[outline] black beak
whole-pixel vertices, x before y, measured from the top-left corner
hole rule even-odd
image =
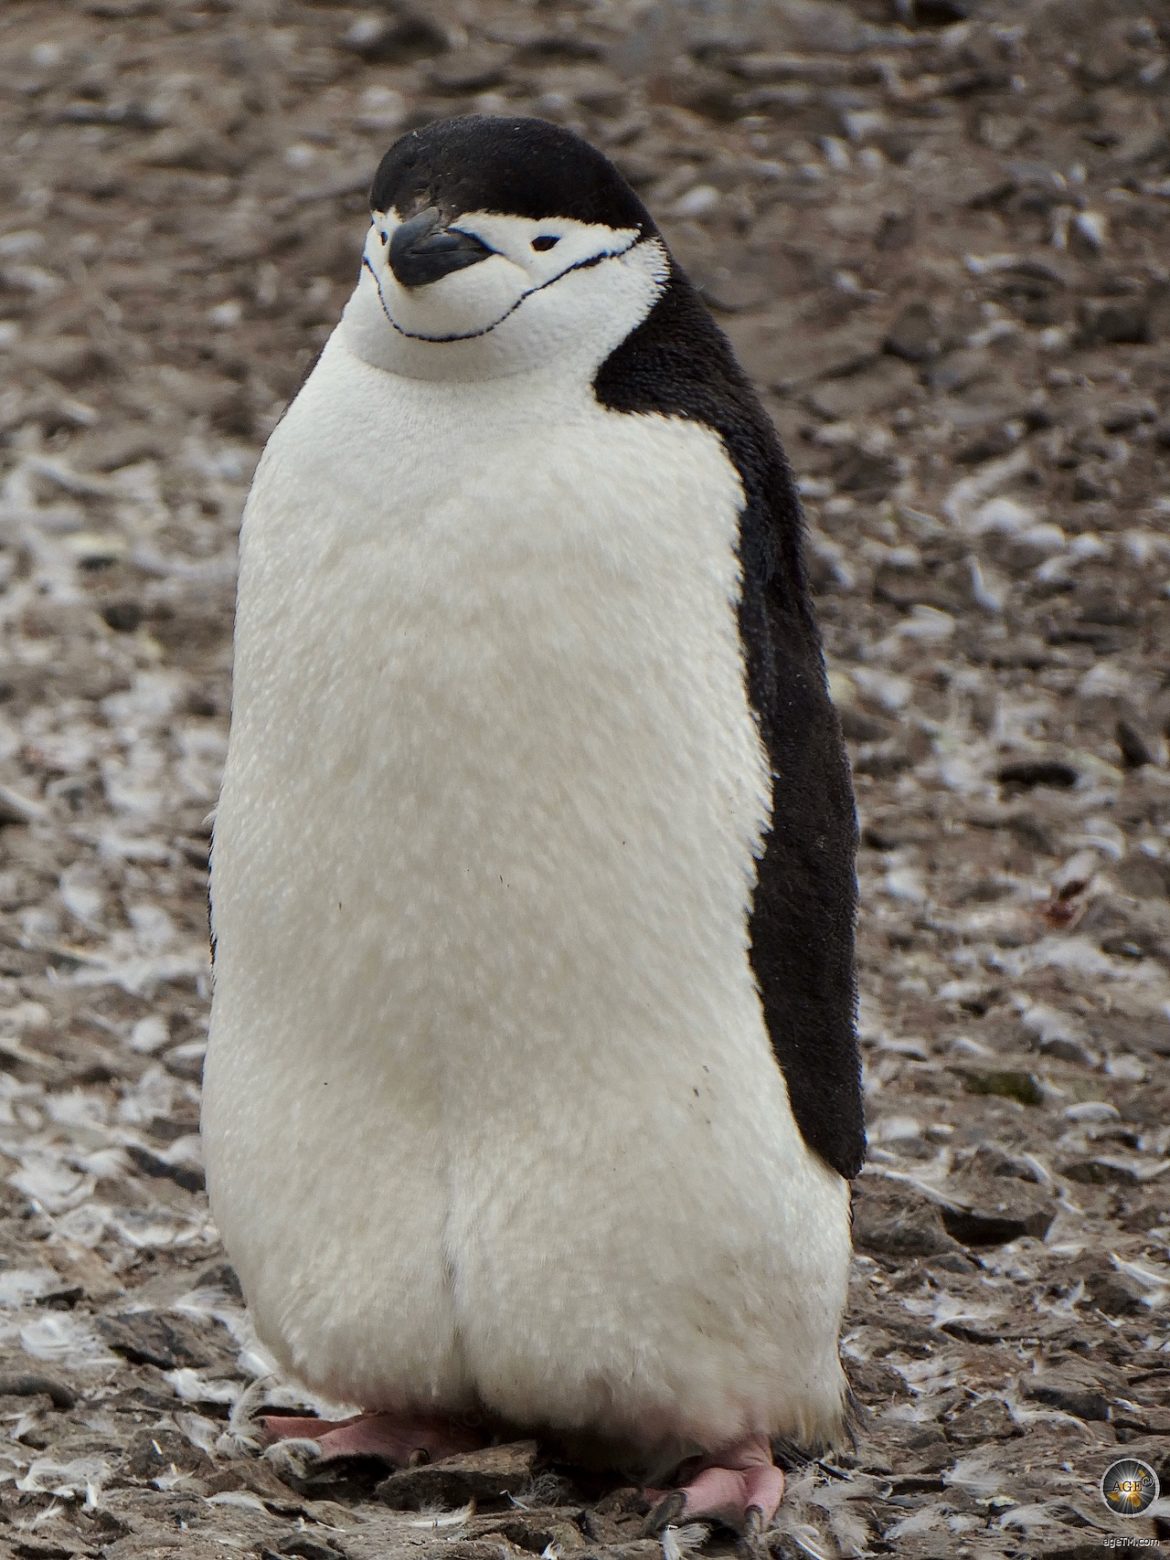
[[[434,208],[429,208],[399,226],[392,235],[389,247],[389,264],[396,278],[404,287],[414,288],[430,284],[451,273],[482,261],[494,252],[474,236],[442,226],[439,212]]]

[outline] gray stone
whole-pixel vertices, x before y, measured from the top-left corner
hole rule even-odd
[[[414,1510],[426,1505],[459,1506],[471,1501],[493,1500],[522,1493],[533,1480],[537,1459],[536,1441],[527,1440],[461,1454],[416,1467],[397,1470],[377,1486],[377,1496],[389,1505]]]

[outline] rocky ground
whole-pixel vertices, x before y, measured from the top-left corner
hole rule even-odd
[[[248,1431],[257,1406],[299,1399],[265,1381],[203,1198],[196,1114],[208,995],[204,858],[227,726],[235,529],[256,454],[353,285],[370,170],[399,129],[462,109],[535,112],[579,127],[612,153],[646,197],[764,390],[803,482],[826,645],[853,755],[863,828],[862,1016],[873,1152],[858,1186],[856,1279],[843,1349],[865,1415],[855,1452],[795,1473],[773,1554],[1096,1557],[1113,1538],[1170,1536],[1170,1502],[1128,1523],[1107,1513],[1096,1484],[1113,1458],[1134,1453],[1169,1475],[1170,771],[1170,14],[1154,0],[678,0],[456,0],[418,9],[269,0],[9,0],[0,15],[2,119],[0,611],[0,1064],[0,1552],[17,1557],[345,1557],[657,1557],[629,1500],[514,1448],[470,1467],[415,1470],[380,1496],[371,1469],[324,1473],[257,1453]],[[701,1535],[668,1534],[670,1557]]]

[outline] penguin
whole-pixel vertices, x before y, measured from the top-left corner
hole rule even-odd
[[[210,1203],[259,1336],[289,1378],[362,1411],[343,1420],[273,1419],[270,1435],[314,1436],[322,1456],[440,1457],[486,1443],[501,1427],[593,1447],[647,1484],[655,1520],[714,1519],[745,1530],[772,1520],[785,1487],[774,1446],[832,1447],[848,1416],[838,1341],[851,1254],[850,1190],[865,1148],[855,1017],[856,809],[803,562],[801,508],[780,442],[748,379],[639,198],[606,157],[566,128],[528,118],[465,116],[408,132],[379,163],[356,290],[260,459],[242,521],[231,728],[211,859],[214,980],[202,1123]]]

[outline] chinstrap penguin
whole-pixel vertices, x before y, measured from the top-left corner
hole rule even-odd
[[[804,574],[799,504],[776,434],[733,355],[638,198],[604,156],[566,130],[533,119],[466,117],[404,135],[378,166],[359,280],[337,327],[260,459],[242,527],[231,738],[213,837],[212,901],[217,960],[202,1118],[211,1204],[261,1337],[287,1372],[327,1398],[361,1405],[351,1421],[278,1421],[271,1433],[315,1434],[325,1455],[466,1451],[491,1424],[602,1444],[653,1483],[674,1482],[661,1513],[756,1523],[772,1518],[784,1485],[770,1442],[828,1445],[840,1434],[846,1390],[837,1350],[850,1255],[849,1185],[865,1153],[854,1013],[855,820],[850,780]]]

